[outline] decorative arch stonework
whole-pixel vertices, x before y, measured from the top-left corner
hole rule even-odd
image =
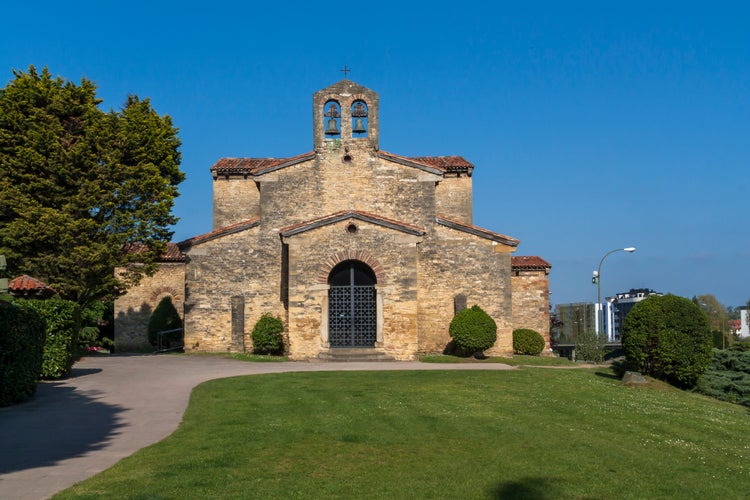
[[[172,287],[166,286],[161,286],[155,289],[154,289],[150,296],[151,303],[155,303],[165,295],[168,295],[172,298],[173,302],[178,302],[180,299],[180,295],[178,291]]]
[[[349,260],[355,260],[360,261],[366,264],[371,268],[375,275],[379,286],[386,283],[386,275],[382,266],[375,257],[365,250],[353,250],[352,249],[337,252],[327,258],[325,262],[321,267],[316,281],[320,284],[327,284],[331,270],[339,263]]]

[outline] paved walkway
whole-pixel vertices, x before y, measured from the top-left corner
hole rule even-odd
[[[250,363],[212,356],[166,355],[119,355],[86,357],[75,365],[70,377],[61,381],[41,383],[34,398],[21,404],[0,409],[0,499],[44,499],[113,465],[121,459],[148,445],[158,442],[173,432],[180,422],[193,388],[204,381],[232,376],[269,373],[314,371],[492,369],[512,369],[506,364],[434,364],[414,362],[340,363],[287,362],[281,363]]]

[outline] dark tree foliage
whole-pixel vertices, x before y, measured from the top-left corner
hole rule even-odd
[[[636,304],[625,318],[622,335],[622,344],[628,363],[633,369],[680,387],[693,387],[712,360],[712,339],[709,322],[705,313],[689,299],[672,295],[650,297]]]
[[[52,76],[46,68],[40,73],[32,65],[27,72],[14,71],[14,78],[0,93],[0,253],[7,255],[9,275],[28,274],[41,279],[58,291],[61,296],[85,306],[96,300],[110,301],[146,274],[153,274],[172,234],[169,228],[177,221],[171,212],[178,185],[185,177],[179,169],[180,156],[177,132],[169,116],[160,116],[152,109],[149,101],[129,96],[121,111],[100,111],[95,85],[84,78],[79,85]],[[126,267],[124,274],[114,276],[115,267]],[[123,251],[138,244],[139,253]]]
[[[284,346],[282,334],[284,330],[284,326],[281,319],[268,313],[264,313],[255,325],[252,332],[253,352],[257,354],[264,354],[279,355],[284,352]]]
[[[479,354],[493,346],[497,339],[497,327],[495,321],[482,309],[477,304],[470,308],[462,310],[455,315],[449,326],[449,332],[457,349],[465,354]]]

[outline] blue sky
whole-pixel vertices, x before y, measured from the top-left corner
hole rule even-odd
[[[743,305],[750,297],[750,4],[738,1],[456,2],[279,2],[103,1],[12,2],[4,7],[0,44],[0,86],[13,79],[11,70],[48,66],[52,73],[78,83],[83,76],[97,83],[104,109],[119,108],[130,93],[150,98],[157,112],[170,115],[180,130],[185,180],[174,210],[181,220],[174,230],[177,241],[211,230],[211,165],[221,157],[289,157],[312,150],[312,93],[341,79],[344,64],[352,68],[349,78],[380,93],[381,149],[401,155],[462,155],[474,164],[474,224],[521,239],[517,255],[539,255],[551,262],[551,303],[596,301],[591,273],[608,250],[635,245],[637,252],[609,255],[602,268],[602,295],[643,287],[685,296],[713,293],[724,305]]]

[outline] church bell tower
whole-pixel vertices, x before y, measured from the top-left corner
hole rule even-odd
[[[379,150],[378,137],[379,121],[378,117],[379,105],[379,98],[377,93],[346,78],[313,94],[313,115],[314,147],[317,152],[357,149],[370,149],[375,151]]]

